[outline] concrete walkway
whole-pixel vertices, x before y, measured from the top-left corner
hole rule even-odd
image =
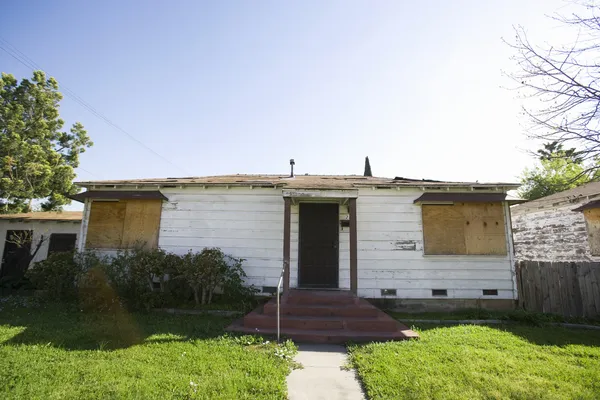
[[[288,395],[290,400],[316,400],[320,399],[335,400],[365,400],[360,384],[356,379],[354,371],[342,369],[347,360],[345,347],[339,345],[317,344],[301,344],[295,360],[303,365],[303,369],[293,370],[287,379]]]

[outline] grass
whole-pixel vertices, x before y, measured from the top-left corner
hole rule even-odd
[[[398,320],[484,320],[493,319],[527,323],[537,325],[543,325],[544,323],[555,322],[560,323],[565,322],[570,323],[596,325],[600,325],[600,319],[572,318],[566,318],[560,315],[537,313],[522,310],[506,311],[495,311],[473,308],[475,309],[466,309],[453,311],[441,312],[405,313],[390,311],[387,312]]]
[[[420,340],[350,346],[351,364],[357,369],[370,399],[549,399],[600,399],[600,331],[573,330],[556,327],[539,327],[516,324],[495,327],[483,326],[466,326],[438,327],[423,325],[416,328],[421,336]]]
[[[293,344],[277,345],[253,336],[238,337],[225,335],[223,330],[232,320],[220,317],[155,314],[130,314],[123,312],[108,316],[86,314],[72,307],[58,304],[38,305],[29,301],[0,301],[0,399],[118,399],[122,398],[133,399],[286,399],[285,379],[292,365],[290,358],[296,350]]]

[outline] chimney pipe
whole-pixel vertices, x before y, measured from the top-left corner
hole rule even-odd
[[[295,163],[294,159],[290,159],[290,163],[291,169],[290,177],[294,178],[294,167]]]

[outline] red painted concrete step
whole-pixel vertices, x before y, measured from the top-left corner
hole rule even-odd
[[[288,294],[284,295],[286,304],[309,305],[347,305],[358,304],[359,298],[347,291],[329,291],[307,290],[291,290]]]
[[[315,316],[350,317],[377,317],[379,312],[378,309],[369,304],[365,305],[361,304],[343,305],[308,305],[290,304],[281,304],[280,311],[282,316]],[[267,315],[276,315],[277,311],[277,306],[275,302],[270,302],[264,305],[263,313]]]
[[[390,341],[413,339],[418,339],[418,334],[400,323],[399,329],[394,332],[365,332],[346,330],[332,330],[334,331],[320,330],[288,329],[281,329],[281,334],[282,338],[292,339],[297,342],[306,343],[323,343],[342,344],[348,342],[367,342]],[[276,329],[256,328],[245,327],[239,320],[226,329],[241,333],[265,335],[272,336],[276,335]]]
[[[397,329],[396,321],[390,318],[372,318],[334,317],[282,316],[280,320],[280,325],[282,328],[316,330],[336,330],[347,329],[359,331],[371,331],[392,332]],[[246,315],[243,320],[245,326],[260,328],[276,328],[277,321],[276,316],[261,314],[259,312]]]
[[[298,341],[318,343],[343,343],[349,341],[363,342],[368,341],[376,341],[399,340],[417,338],[418,335],[365,300],[359,298],[350,292],[345,291],[315,291],[291,290],[281,298],[280,309],[281,313],[280,324],[282,336]],[[277,319],[276,315],[277,311],[276,299],[273,298],[263,306],[257,308],[243,318],[235,322],[226,329],[235,332],[270,335],[276,335]]]

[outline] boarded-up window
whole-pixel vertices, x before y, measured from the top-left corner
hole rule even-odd
[[[588,241],[591,253],[594,256],[600,256],[600,208],[592,208],[590,209],[586,209],[583,211],[588,235]]]
[[[115,249],[130,248],[139,246],[149,248],[157,247],[162,201],[158,200],[136,200],[102,201],[92,201],[86,239],[86,248],[105,249]]]
[[[506,240],[506,234],[504,220],[504,212],[502,203],[456,203],[454,204],[435,205],[427,204],[422,205],[424,243],[424,253],[428,255],[507,255]]]

